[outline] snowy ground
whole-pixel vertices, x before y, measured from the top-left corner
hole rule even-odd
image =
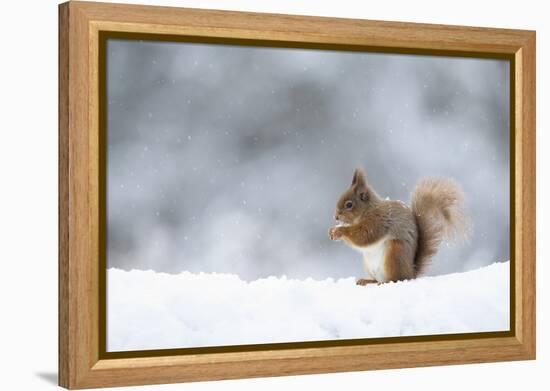
[[[193,274],[186,272],[175,275],[145,271],[108,270],[108,351],[132,350],[322,340],[509,330],[509,261],[469,272],[417,279],[412,281],[360,287],[355,285],[353,278],[334,280],[297,280],[273,277],[247,282],[235,275],[223,274]]]

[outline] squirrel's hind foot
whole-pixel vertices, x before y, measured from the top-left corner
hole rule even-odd
[[[356,281],[356,285],[360,286],[364,286],[368,284],[379,284],[378,281],[371,279],[359,279]]]

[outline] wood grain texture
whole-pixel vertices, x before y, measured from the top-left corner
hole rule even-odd
[[[518,68],[516,74],[516,102],[520,103],[516,106],[516,149],[520,156],[516,156],[516,169],[521,171],[521,181],[516,180],[516,193],[521,192],[520,205],[516,200],[516,221],[520,222],[520,227],[516,227],[516,245],[521,248],[516,253],[516,257],[519,261],[516,266],[516,306],[518,311],[517,316],[516,334],[522,343],[528,355],[534,359],[536,352],[536,335],[535,304],[536,282],[535,274],[536,268],[536,149],[536,127],[535,123],[536,113],[536,43],[535,34],[531,33],[527,42],[516,54],[516,64],[521,64]]]
[[[523,31],[514,30],[412,23],[391,22],[321,17],[310,17],[275,14],[191,9],[168,7],[156,7],[136,5],[72,2],[93,19],[101,22],[108,30],[117,31],[150,32],[160,34],[192,35],[217,37],[247,38],[299,42],[340,43],[348,45],[362,45],[374,47],[396,47],[404,49],[408,48],[417,52],[421,49],[474,51],[481,53],[514,53],[525,43],[525,35]]]
[[[97,316],[97,278],[92,271],[97,267],[97,259],[93,256],[94,237],[92,221],[97,219],[97,213],[90,201],[93,184],[90,180],[93,164],[97,159],[89,154],[89,138],[96,134],[98,129],[93,130],[88,121],[95,109],[89,103],[89,95],[90,80],[88,72],[89,66],[89,22],[78,6],[66,3],[59,6],[60,14],[60,87],[59,94],[61,115],[60,128],[60,206],[60,235],[59,284],[60,316],[59,321],[60,333],[60,353],[59,384],[68,388],[75,388],[89,373],[91,367],[98,361],[97,352],[97,322],[93,323]]]
[[[535,358],[535,33],[528,31],[295,16],[79,2],[61,4],[59,10],[59,326],[59,383],[66,388],[84,388],[314,373],[530,359]],[[364,50],[509,58],[515,65],[512,90],[515,110],[513,114],[515,198],[514,284],[515,336],[422,342],[402,342],[336,347],[250,351],[155,357],[99,359],[99,255],[100,155],[99,128],[98,51],[100,31],[153,33],[184,36],[259,40],[277,45],[284,44],[343,45]]]
[[[59,264],[58,268],[59,294],[60,299],[58,303],[59,325],[59,333],[58,337],[59,343],[59,383],[63,385],[69,384],[68,376],[70,372],[69,361],[70,354],[69,349],[69,317],[68,298],[69,294],[68,287],[69,231],[68,233],[69,223],[68,219],[69,213],[69,167],[68,162],[69,140],[69,126],[68,122],[69,114],[69,91],[68,62],[69,64],[68,35],[68,6],[61,6],[59,10],[59,75],[58,79],[59,87],[58,93],[59,97],[58,117],[59,121],[59,134],[58,147],[59,155],[58,168],[59,172],[58,179],[58,215],[59,237],[58,250]]]

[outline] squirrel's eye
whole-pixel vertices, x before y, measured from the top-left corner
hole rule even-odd
[[[345,205],[343,206],[347,209],[351,209],[353,206],[353,202],[351,201],[346,201]]]

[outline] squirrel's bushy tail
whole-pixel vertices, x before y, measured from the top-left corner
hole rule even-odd
[[[411,207],[416,219],[418,230],[418,237],[417,248],[414,262],[416,275],[421,274],[437,251],[440,244],[444,239],[453,239],[459,236],[466,237],[468,229],[468,222],[463,210],[463,193],[459,186],[454,182],[448,179],[423,179],[417,185],[412,196]]]

